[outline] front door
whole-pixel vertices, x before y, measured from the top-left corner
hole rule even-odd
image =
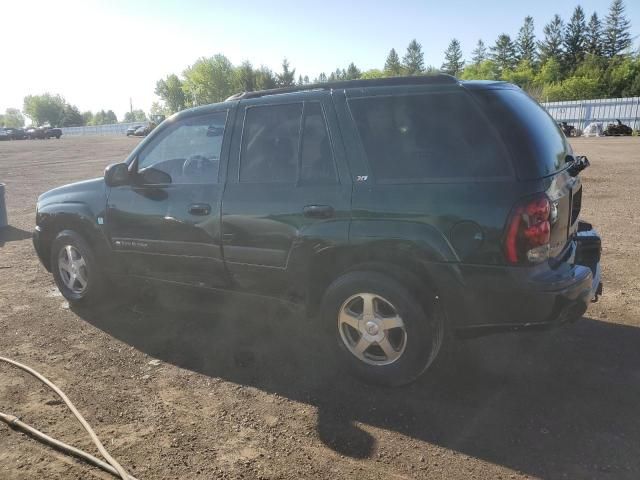
[[[112,188],[109,193],[106,216],[106,222],[113,250],[128,273],[156,279],[203,286],[225,286],[228,282],[221,251],[220,208],[223,185],[220,181],[220,166],[226,154],[225,129],[229,113],[227,109],[180,119],[160,130],[139,153],[132,166],[132,184]]]
[[[327,92],[318,92],[315,96],[291,97],[276,104],[269,98],[241,101],[238,112],[235,131],[241,131],[241,135],[234,135],[227,185],[223,197],[222,214],[223,248],[226,265],[237,287],[243,290],[281,296],[287,288],[296,285],[295,274],[305,274],[306,264],[314,254],[330,247],[347,242],[350,213],[351,184],[344,168],[344,154],[334,121],[333,107]]]

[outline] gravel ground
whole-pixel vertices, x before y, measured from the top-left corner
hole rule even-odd
[[[593,222],[603,236],[605,296],[576,324],[547,333],[498,335],[465,342],[450,371],[437,378],[425,378],[406,388],[379,389],[355,382],[323,353],[315,325],[300,313],[271,303],[202,296],[167,290],[153,299],[131,301],[95,311],[72,311],[57,292],[50,275],[39,265],[30,240],[37,194],[52,187],[101,174],[104,166],[123,159],[138,139],[107,137],[64,138],[60,140],[0,142],[0,181],[6,182],[10,227],[0,234],[0,354],[29,364],[57,383],[82,411],[114,456],[140,480],[173,478],[328,479],[427,478],[431,479],[564,478],[640,479],[640,245],[637,240],[640,229],[640,138],[572,139],[576,152],[588,155],[593,166],[584,172],[583,217]],[[52,436],[94,452],[80,426],[48,390],[26,375],[0,363],[0,411],[14,414]],[[0,424],[0,479],[81,479],[110,477]]]

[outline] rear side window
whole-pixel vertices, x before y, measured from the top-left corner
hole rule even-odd
[[[481,104],[485,108],[504,141],[511,151],[519,178],[534,179],[551,175],[564,168],[566,155],[570,153],[570,149],[553,118],[534,100],[520,90],[500,88],[502,89],[479,90],[474,93]]]
[[[297,180],[299,140],[302,111],[302,103],[279,105],[251,107],[246,110],[241,150],[239,180],[246,183],[293,183]]]
[[[473,178],[505,177],[511,174],[510,166],[501,143],[471,98],[464,92],[385,96],[350,99],[349,105],[372,170],[378,182],[399,181],[403,182]]]

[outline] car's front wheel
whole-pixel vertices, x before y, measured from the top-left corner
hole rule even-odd
[[[343,275],[330,285],[323,299],[322,308],[323,321],[332,327],[340,358],[356,376],[368,382],[391,386],[398,386],[412,382],[432,364],[440,351],[445,338],[445,325],[433,295],[421,286],[404,284],[392,277],[375,272],[355,271]]]
[[[51,270],[57,286],[62,294],[70,303],[88,305],[96,303],[103,299],[105,292],[105,279],[102,271],[91,248],[82,236],[71,230],[64,230],[58,234],[52,243],[51,254]]]

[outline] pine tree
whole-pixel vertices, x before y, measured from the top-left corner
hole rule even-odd
[[[516,49],[514,44],[509,35],[502,33],[498,38],[494,46],[490,48],[491,52],[491,57],[498,69],[499,73],[501,73],[506,69],[513,69],[517,61],[516,56]]]
[[[315,79],[314,83],[323,83],[328,81],[327,76],[324,72],[321,72],[319,76]]]
[[[291,86],[295,85],[295,69],[290,70],[290,65],[287,59],[285,58],[282,64],[282,73],[277,74],[277,82],[279,87],[284,87]]]
[[[394,48],[392,48],[388,55],[384,67],[384,71],[386,75],[393,76],[398,76],[402,74],[402,66],[398,55]]]
[[[441,71],[450,75],[456,76],[461,73],[464,66],[464,62],[460,42],[454,38],[450,43],[444,54],[445,56],[445,60],[441,67]]]
[[[571,73],[583,61],[586,51],[586,25],[584,12],[581,6],[577,5],[575,8],[570,20],[565,29],[564,41],[563,41],[565,53],[564,57],[566,66]]]
[[[407,75],[418,75],[424,72],[424,56],[421,45],[417,41],[416,39],[413,39],[408,46],[405,56],[403,58],[403,63],[404,69]]]
[[[597,56],[602,55],[602,25],[600,20],[596,12],[594,12],[591,17],[589,22],[587,26],[586,37],[586,51],[590,54]]]
[[[613,0],[606,18],[606,24],[603,41],[603,54],[607,57],[611,58],[622,53],[631,46],[630,27],[630,23],[624,14],[625,8],[623,0]]]
[[[472,52],[472,62],[474,65],[478,65],[487,59],[487,50],[485,45],[482,39],[479,39],[476,47]]]
[[[564,23],[559,15],[555,14],[551,22],[546,25],[543,29],[544,36],[544,40],[538,44],[540,61],[544,63],[551,58],[560,64],[562,60],[563,51],[562,47],[563,43],[563,31]]]
[[[530,16],[525,17],[523,26],[520,28],[516,42],[517,59],[520,61],[524,60],[529,62],[531,65],[534,62],[536,54],[536,43],[534,29],[534,19]]]
[[[361,72],[356,66],[353,62],[351,63],[350,63],[346,71],[345,79],[348,80],[352,80],[357,79],[361,77]]]

